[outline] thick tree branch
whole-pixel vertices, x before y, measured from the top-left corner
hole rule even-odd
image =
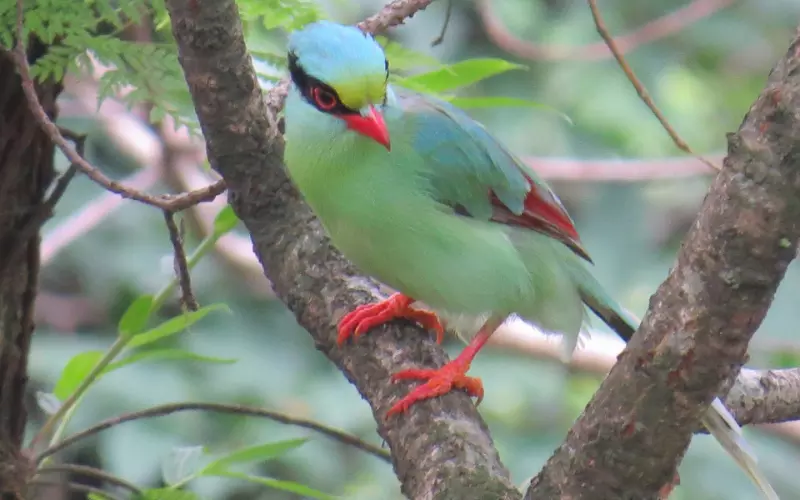
[[[0,49],[0,162],[0,243],[0,264],[5,270],[0,281],[0,499],[7,500],[22,498],[26,481],[33,472],[29,459],[21,450],[27,420],[26,389],[28,380],[27,363],[34,326],[34,305],[39,277],[39,220],[46,211],[46,192],[55,178],[53,145],[36,120],[34,111],[29,109],[25,96],[22,79],[16,74],[13,53]],[[61,91],[61,85],[54,81],[38,82],[33,88],[44,114],[52,120],[56,114],[56,99]],[[32,62],[46,54],[48,47],[32,36],[27,43],[26,59]]]
[[[742,369],[724,401],[740,425],[765,424],[764,429],[796,441],[800,438],[794,427],[770,425],[800,419],[800,368],[762,370]],[[522,353],[533,358],[560,362],[563,340],[536,331],[523,323],[510,322],[503,326],[490,340],[489,346],[517,353]],[[626,345],[620,338],[597,331],[574,353],[568,365],[571,370],[602,375],[606,375]],[[695,432],[707,432],[702,428],[698,427]]]
[[[380,329],[342,348],[336,346],[336,321],[354,306],[377,298],[374,283],[360,276],[329,244],[320,227],[289,182],[282,165],[282,141],[271,127],[264,101],[242,38],[242,28],[234,0],[171,0],[167,2],[183,68],[206,140],[209,162],[225,179],[232,205],[248,229],[259,258],[278,295],[312,336],[317,348],[335,363],[372,407],[380,433],[391,449],[394,467],[406,496],[417,499],[521,498],[499,458],[486,427],[469,398],[460,392],[417,405],[409,414],[386,422],[382,416],[410,385],[390,383],[390,373],[411,366],[441,366],[446,360],[444,352],[420,329],[398,323]],[[364,24],[363,28],[375,31],[397,23],[427,5],[431,0],[395,1]]]
[[[659,488],[671,481],[677,464],[688,446],[691,434],[711,400],[744,363],[748,342],[764,317],[786,269],[795,255],[800,231],[800,170],[796,167],[800,153],[800,39],[795,39],[784,57],[773,70],[764,90],[746,116],[738,132],[729,136],[729,148],[724,167],[712,185],[701,212],[679,254],[677,264],[651,301],[651,306],[641,326],[562,445],[531,484],[526,499],[564,498],[583,499],[630,498],[655,499]]]
[[[800,367],[789,369],[765,370],[742,369],[739,374],[734,385],[725,398],[725,403],[741,425],[756,423],[778,423],[800,418]]]

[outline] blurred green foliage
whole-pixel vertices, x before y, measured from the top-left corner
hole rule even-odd
[[[613,61],[517,60],[488,39],[472,2],[456,2],[444,43],[430,47],[442,24],[446,5],[438,2],[383,38],[399,83],[451,94],[485,125],[521,155],[585,159],[658,159],[679,153]],[[179,335],[161,337],[153,351],[173,354],[142,356],[137,362],[104,374],[70,417],[67,434],[104,418],[166,402],[196,400],[252,404],[311,418],[379,444],[372,413],[353,388],[314,346],[282,304],[252,292],[239,276],[212,256],[199,260],[191,276],[200,304],[226,303],[233,314],[209,314]],[[70,449],[62,458],[96,465],[144,487],[159,488],[191,478],[188,488],[212,499],[268,499],[322,498],[323,492],[346,499],[402,499],[391,467],[375,458],[292,427],[251,418],[189,412],[124,424]],[[119,334],[138,335],[150,325],[185,317],[173,292],[153,318],[126,312],[138,297],[157,294],[172,277],[171,248],[161,213],[131,202],[65,249],[43,269],[42,292],[89,300],[105,318],[64,332],[40,320],[29,365],[34,389],[65,399]],[[791,0],[737,2],[667,38],[638,47],[626,57],[676,130],[701,154],[724,152],[726,132],[734,131],[764,83],[768,71],[785,50],[800,15],[800,5]],[[646,182],[561,182],[554,185],[573,215],[601,279],[634,312],[643,314],[649,297],[665,277],[683,235],[701,202],[710,177]],[[127,102],[153,102],[152,119],[179,113],[190,126],[195,120],[171,42],[163,2],[124,0],[109,9],[91,10],[107,2],[85,2],[68,24],[39,23],[47,34],[61,26],[75,41],[40,66],[37,75],[59,75],[57,67],[91,62],[81,55],[86,47],[118,69],[104,79],[104,95],[114,95],[124,83],[136,85]],[[557,364],[499,352],[485,352],[473,366],[472,374],[483,378],[488,393],[481,407],[504,462],[519,485],[540,469],[599,384],[597,376],[567,375]],[[320,16],[351,24],[380,9],[380,0],[239,0],[247,37],[265,86],[283,74],[285,32]],[[577,45],[599,42],[586,4],[564,0],[490,2],[492,10],[513,36],[535,43]],[[674,500],[757,498],[750,483],[711,438],[698,435],[684,461]],[[800,289],[800,275],[793,265],[754,343],[753,366],[797,366],[797,350],[780,347],[791,342],[800,312],[793,304]],[[747,436],[782,497],[800,495],[800,481],[792,467],[800,457],[797,445],[748,428]],[[626,33],[676,8],[673,2],[608,0],[600,5],[612,34]],[[110,176],[124,177],[133,166],[117,153],[92,116],[62,118],[61,125],[90,133],[89,158]],[[117,16],[145,4],[155,8],[156,43],[149,48],[115,39],[123,25]],[[85,202],[102,194],[100,188],[81,177],[73,182],[44,237]],[[247,472],[219,468],[213,478],[199,474],[207,457],[233,457],[250,449]],[[26,1],[42,20],[55,16],[52,0]],[[0,5],[0,33],[13,23],[13,4]],[[228,212],[217,219],[216,233],[233,230],[237,220]],[[171,362],[193,355],[235,363]],[[101,27],[97,15],[110,27],[102,39],[84,35]],[[403,79],[427,69],[443,76],[431,82],[431,76]],[[287,483],[255,484],[252,478],[278,478]],[[274,488],[293,484],[310,489],[280,492]],[[468,59],[493,59],[474,71]],[[42,406],[56,412],[59,401],[46,398]],[[452,354],[462,347],[452,338],[446,347]],[[32,411],[32,420],[39,425],[47,415]],[[189,253],[203,243],[189,237]],[[474,85],[452,92],[477,74]],[[558,112],[544,112],[530,102]]]

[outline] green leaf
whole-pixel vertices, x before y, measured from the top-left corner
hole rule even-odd
[[[184,360],[197,361],[211,363],[219,363],[226,364],[235,363],[237,359],[206,356],[184,350],[167,348],[168,349],[153,349],[135,353],[108,365],[103,372],[104,374],[141,361],[164,360]]]
[[[258,1],[239,2],[240,16],[244,22],[260,20],[266,29],[282,28],[290,32],[298,29],[303,26],[320,18],[319,7],[311,0],[262,0]]]
[[[800,352],[792,349],[785,350],[776,351],[770,354],[770,365],[772,365],[776,368],[792,368],[800,366]]]
[[[570,125],[574,124],[569,116],[547,105],[533,101],[511,97],[501,96],[488,96],[484,97],[456,97],[444,98],[453,105],[464,109],[494,107],[527,107],[536,108],[555,113]]]
[[[140,495],[136,497],[136,500],[200,500],[199,495],[191,491],[179,490],[175,490],[167,488],[159,488],[155,489],[150,489],[146,490]]]
[[[246,481],[265,486],[270,488],[293,493],[306,497],[322,500],[334,500],[335,497],[307,486],[294,482],[263,477],[230,471],[218,471],[214,476],[245,480]]]
[[[185,313],[172,318],[149,330],[134,336],[129,343],[129,347],[140,347],[149,344],[178,333],[184,330],[197,322],[213,311],[221,310],[230,312],[230,309],[224,304],[214,304],[200,308],[196,311]]]
[[[256,75],[261,78],[269,82],[277,83],[283,78],[284,74],[274,73],[268,73],[270,72],[256,70]]]
[[[137,334],[142,332],[145,328],[152,309],[154,299],[152,295],[143,295],[134,300],[125,312],[119,322],[118,329],[119,334],[124,338],[129,338]]]
[[[218,237],[234,229],[240,220],[235,213],[231,205],[227,205],[216,215],[213,225],[214,235]]]
[[[250,463],[257,463],[272,459],[300,446],[306,442],[308,438],[301,438],[257,445],[236,450],[208,464],[197,473],[198,478],[205,475],[217,475],[217,473],[226,471],[228,467],[235,464]]]
[[[403,79],[404,83],[412,85],[416,88],[422,87],[433,93],[453,90],[464,87],[498,74],[517,69],[526,69],[526,67],[502,59],[486,58],[484,59],[469,59],[428,72],[407,77]]]
[[[60,377],[55,386],[53,394],[62,401],[66,400],[84,380],[105,354],[101,351],[94,350],[77,354],[69,361],[63,370]]]
[[[280,51],[269,48],[255,48],[248,46],[248,50],[253,58],[260,60],[278,67],[287,67],[286,53],[285,50]]]
[[[111,495],[102,494],[94,492],[90,492],[87,496],[87,500],[114,500],[114,497],[110,496]]]

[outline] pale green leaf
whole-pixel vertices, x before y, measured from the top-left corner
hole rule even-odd
[[[183,360],[225,364],[235,363],[237,359],[207,356],[180,349],[165,348],[167,349],[153,349],[135,353],[128,356],[116,362],[109,364],[102,373],[114,371],[128,365],[144,361],[165,360]]]
[[[143,295],[134,300],[125,312],[119,322],[118,329],[119,334],[124,338],[129,338],[141,332],[145,329],[153,304],[154,299],[152,295]]]
[[[129,343],[129,347],[140,347],[149,344],[178,333],[191,326],[202,319],[211,312],[220,310],[230,312],[230,309],[224,304],[213,304],[201,308],[196,311],[184,313],[172,318],[149,330],[140,334],[134,336]]]
[[[200,500],[200,496],[194,492],[183,490],[175,490],[167,488],[159,488],[155,489],[149,489],[144,491],[141,495],[136,497],[136,500]]]
[[[61,375],[55,386],[53,393],[57,398],[63,401],[71,395],[90,373],[104,355],[102,351],[85,351],[76,355],[70,360],[62,371]]]
[[[214,235],[218,237],[234,229],[239,222],[239,219],[230,205],[226,205],[217,215],[214,220],[213,226],[214,230]]]
[[[560,118],[564,119],[568,124],[573,125],[573,123],[569,116],[547,105],[533,101],[511,97],[499,96],[486,96],[484,97],[453,97],[445,98],[453,105],[463,109],[495,107],[523,107],[536,108],[557,114]]]
[[[250,54],[255,59],[260,60],[278,67],[286,67],[287,63],[285,50],[283,51],[272,50],[271,48],[261,48],[257,49],[249,47]]]
[[[306,442],[307,438],[301,438],[257,445],[236,450],[224,456],[213,461],[201,469],[197,474],[198,477],[206,475],[216,475],[218,472],[227,470],[228,467],[235,464],[252,463],[257,463],[272,459],[300,446]]]
[[[115,498],[110,495],[103,494],[96,492],[90,492],[87,496],[87,500],[115,500],[113,499]]]
[[[307,486],[294,482],[263,477],[230,471],[219,471],[213,474],[214,476],[245,480],[249,482],[269,487],[270,488],[293,493],[305,497],[322,500],[334,500],[336,497],[330,495]]]
[[[525,69],[525,67],[502,59],[487,58],[483,59],[470,59],[427,72],[407,77],[403,79],[406,85],[425,88],[429,92],[440,92],[449,91],[464,87],[498,74],[517,69]]]

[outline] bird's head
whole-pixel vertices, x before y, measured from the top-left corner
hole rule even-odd
[[[288,61],[292,81],[304,99],[318,110],[342,120],[349,129],[372,139],[390,149],[389,133],[380,109],[386,102],[388,73],[388,62],[382,49],[372,36],[364,33],[355,27],[342,25],[326,21],[320,21],[309,25],[290,35]]]

